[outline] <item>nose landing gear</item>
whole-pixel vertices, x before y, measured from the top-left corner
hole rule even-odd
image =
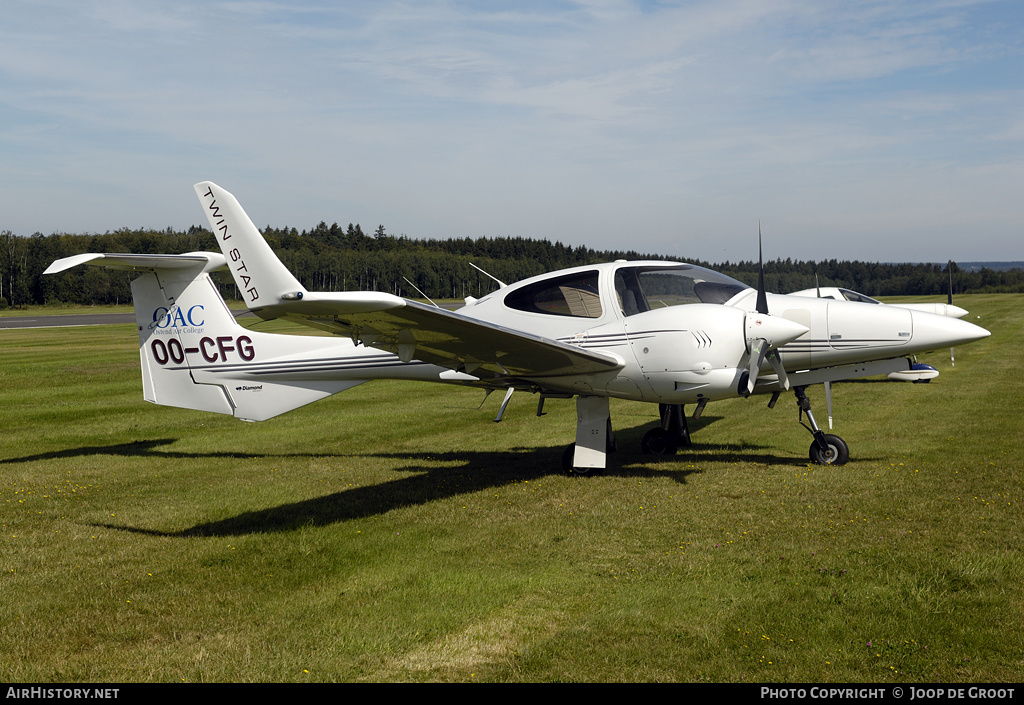
[[[831,434],[825,434],[818,426],[811,410],[810,402],[806,395],[804,386],[798,386],[794,388],[800,415],[800,423],[811,433],[814,438],[809,450],[809,457],[812,462],[823,465],[845,465],[849,460],[849,450],[847,444],[838,436]],[[803,423],[802,417],[806,413],[810,426]]]

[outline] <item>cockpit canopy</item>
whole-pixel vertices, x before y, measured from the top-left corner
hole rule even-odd
[[[841,300],[873,304],[880,304],[881,302],[864,294],[844,288],[838,287],[818,287],[814,289],[807,289],[791,293],[792,296],[813,297],[836,300],[843,301]]]
[[[694,303],[724,304],[741,292],[750,287],[725,275],[698,266],[682,264],[669,267],[643,266],[622,267],[616,270],[614,285],[624,315],[630,316],[655,308]]]
[[[504,304],[510,308],[531,313],[599,319],[613,303],[606,299],[602,305],[601,288],[601,276],[613,276],[614,303],[624,316],[632,316],[655,308],[694,303],[723,304],[750,287],[725,275],[695,265],[683,264],[660,264],[652,263],[582,269],[515,288],[504,297]]]
[[[516,310],[554,315],[593,318],[600,318],[603,312],[598,286],[599,282],[599,272],[595,269],[543,280],[514,290],[507,295],[504,300],[505,305]]]

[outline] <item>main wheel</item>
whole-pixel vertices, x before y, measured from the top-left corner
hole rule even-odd
[[[655,428],[647,432],[642,439],[641,446],[642,451],[646,454],[673,455],[677,452],[678,446],[678,439],[674,438],[672,435],[660,428]]]
[[[817,441],[813,442],[810,447],[809,454],[810,460],[816,464],[827,465],[843,465],[847,463],[849,459],[849,450],[847,444],[840,437],[830,434],[825,434],[824,439],[828,447],[828,451],[822,451],[819,447]]]
[[[563,474],[573,477],[590,477],[601,473],[601,468],[583,468],[574,466],[575,446],[575,442],[566,447],[562,457],[562,464]]]

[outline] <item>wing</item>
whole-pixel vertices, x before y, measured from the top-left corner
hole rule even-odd
[[[350,294],[308,293],[301,299],[263,308],[257,313],[262,317],[283,318],[352,337],[354,341],[395,353],[404,361],[415,359],[443,366],[480,377],[516,377],[535,378],[612,371],[622,366],[621,360],[609,354],[583,349],[557,341],[470,318],[463,315],[394,296],[369,292],[354,292]]]
[[[275,255],[233,195],[209,181],[194,186],[231,272],[250,309],[263,319],[282,318],[347,336],[366,345],[397,354],[404,361],[417,359],[483,378],[538,378],[614,371],[624,365],[616,355],[581,348],[384,293],[372,292],[325,293],[307,292]]]

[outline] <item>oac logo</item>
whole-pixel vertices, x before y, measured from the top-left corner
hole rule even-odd
[[[204,305],[198,304],[185,309],[175,305],[170,309],[159,307],[154,311],[153,318],[150,328],[162,329],[191,327],[198,328],[204,325],[205,321]]]

